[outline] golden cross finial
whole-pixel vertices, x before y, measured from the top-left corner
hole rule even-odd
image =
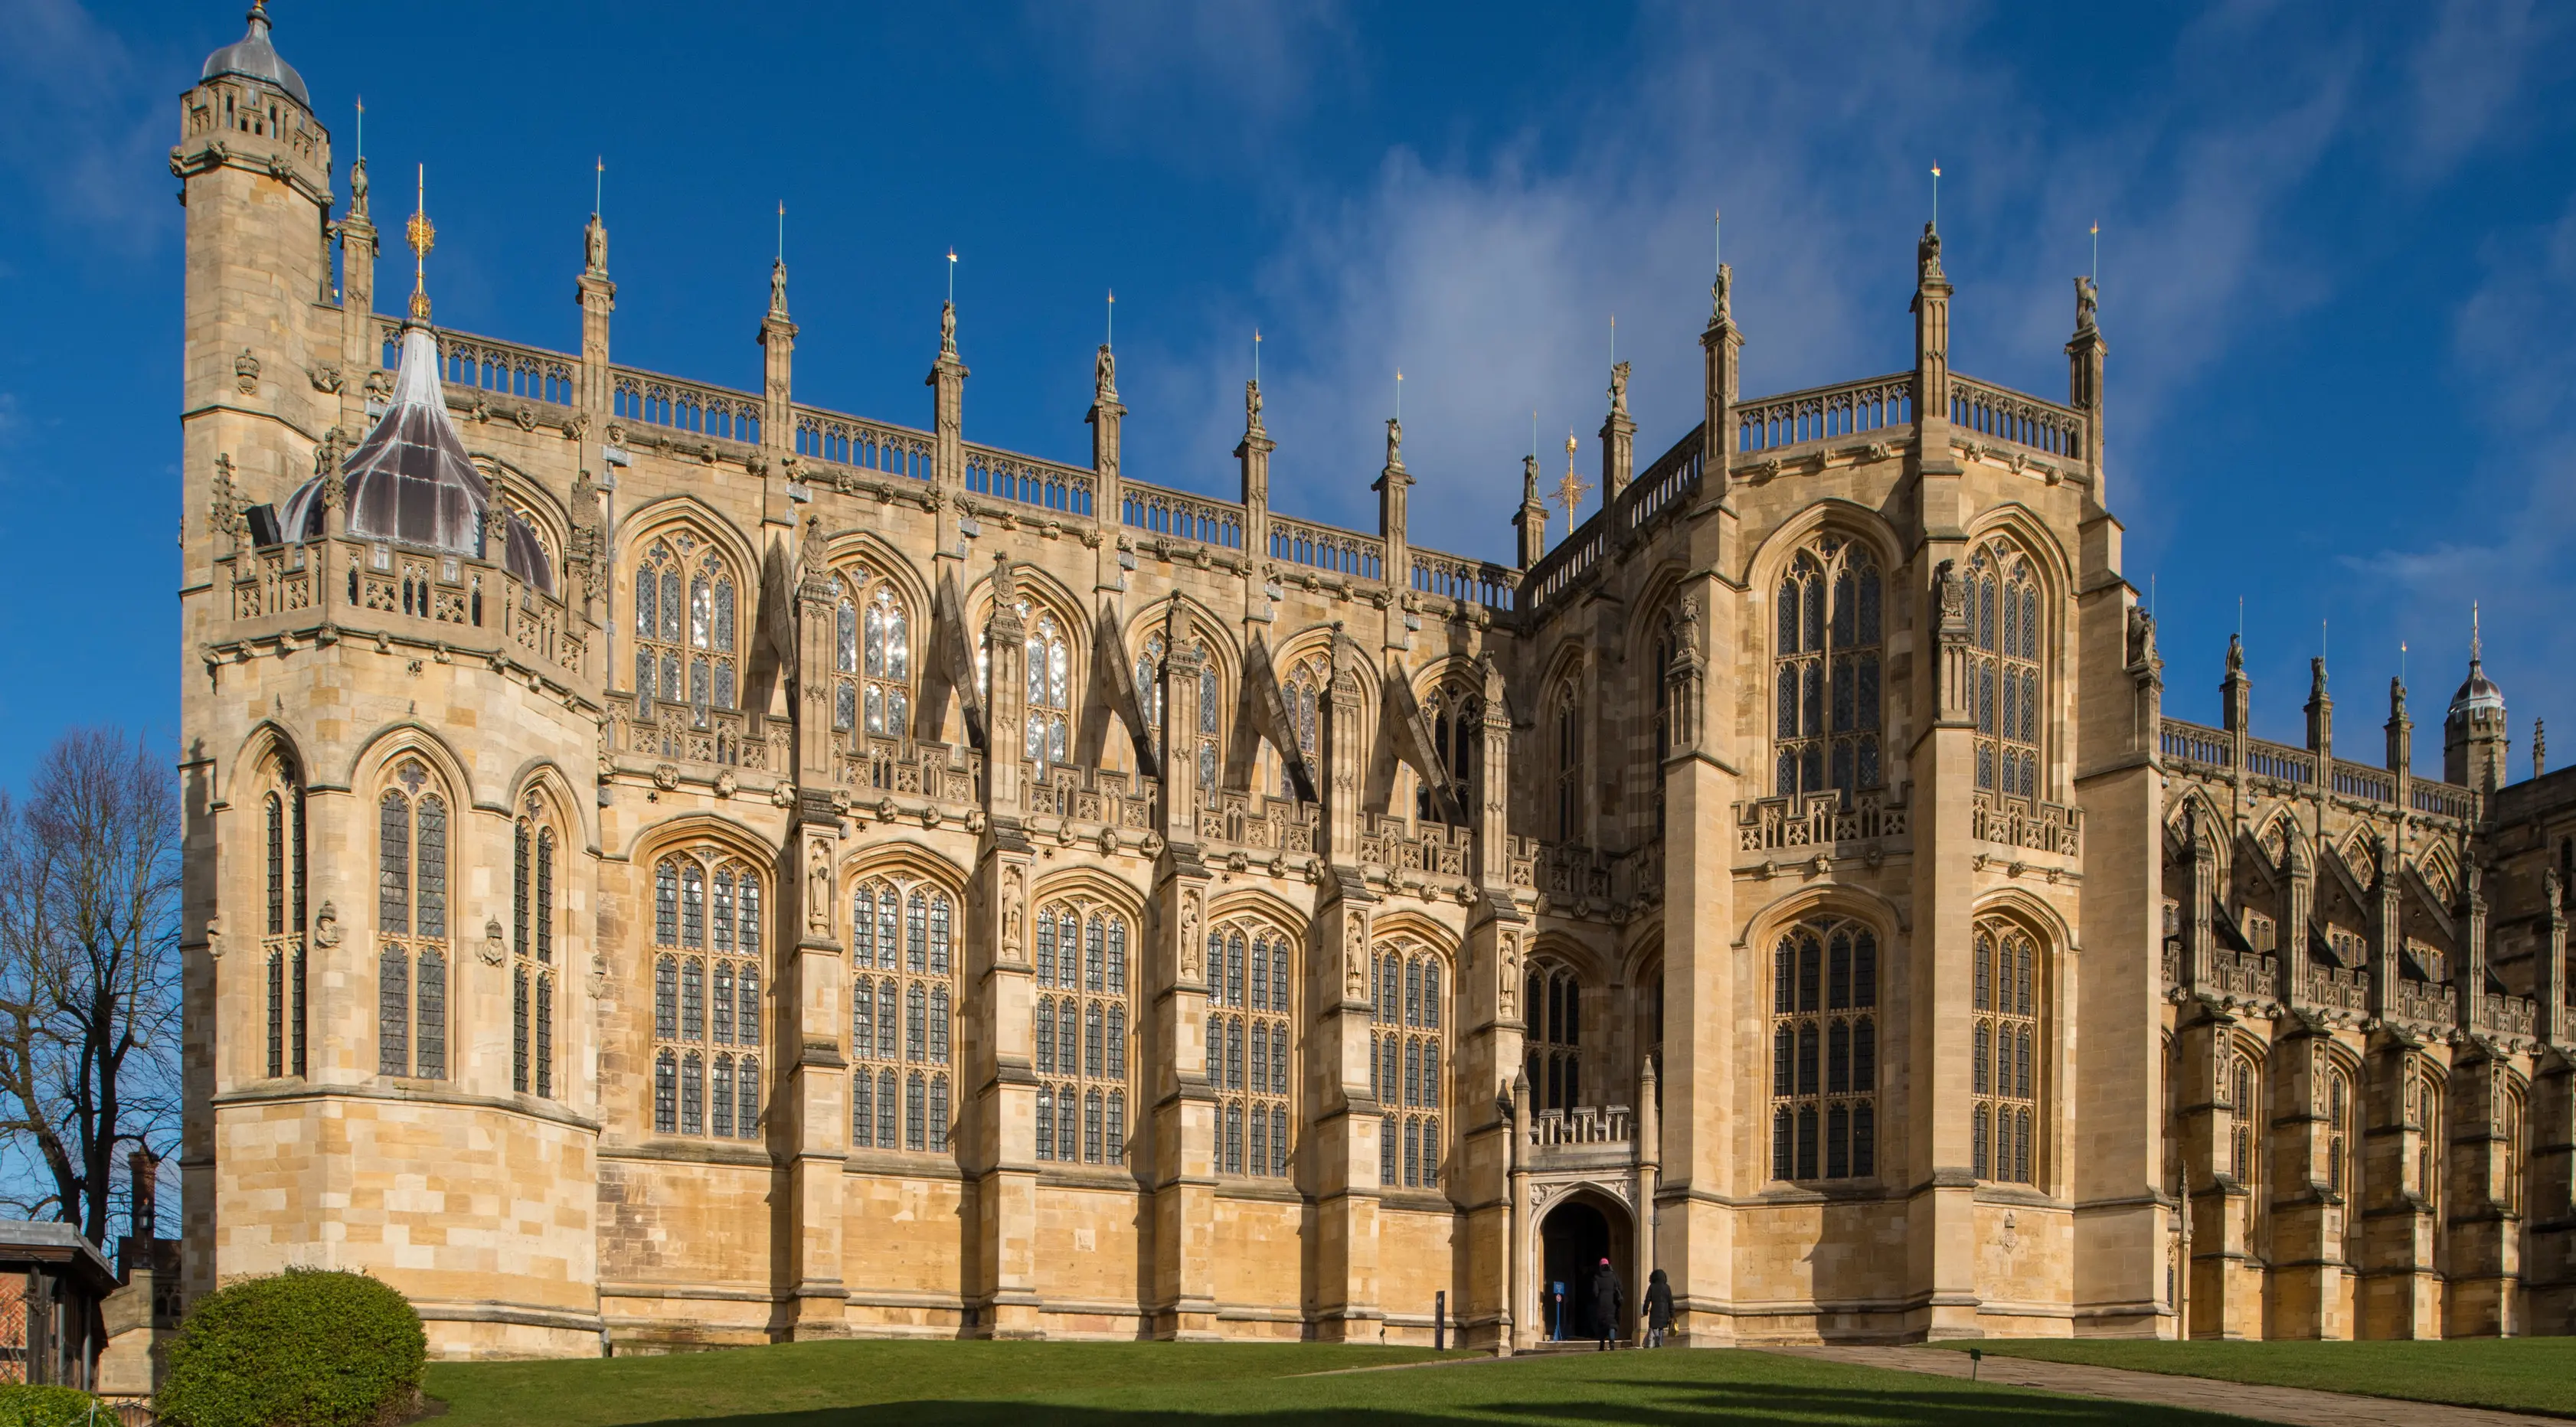
[[[431,310],[425,291],[425,259],[434,242],[434,229],[425,212],[425,164],[421,164],[416,173],[416,209],[407,225],[407,239],[415,255],[415,288],[410,301],[410,314],[413,320],[425,323],[430,320]]]
[[[1573,465],[1578,443],[1570,430],[1566,442],[1568,464],[1566,472],[1558,487],[1557,499],[1564,509],[1569,532],[1578,527],[1577,510],[1582,500],[1592,488],[1592,484],[1581,479]]]

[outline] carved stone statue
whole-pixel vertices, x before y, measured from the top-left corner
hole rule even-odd
[[[774,315],[783,317],[787,315],[787,270],[782,258],[774,262],[770,286],[770,312]]]
[[[1921,280],[1927,282],[1942,280],[1944,276],[1940,261],[1941,239],[1933,223],[1927,221],[1918,244],[1918,258]]]
[[[950,301],[943,304],[940,327],[942,348],[943,352],[953,353],[955,349],[956,315],[954,304]]]
[[[1628,362],[1623,361],[1614,364],[1609,392],[1613,413],[1623,414],[1627,413],[1627,397],[1631,366]]]
[[[506,959],[507,951],[502,925],[497,918],[487,919],[483,940],[478,949],[479,956],[487,965],[498,966]]]
[[[2088,332],[2095,329],[2098,303],[2098,290],[2094,279],[2088,276],[2078,276],[2074,279],[2078,311],[2077,331]]]
[[[351,217],[364,219],[369,213],[369,181],[365,159],[361,155],[352,162],[349,178],[351,196]]]
[[[1954,560],[1942,560],[1935,568],[1933,579],[1936,603],[1943,621],[1963,621],[1967,618],[1965,585],[1956,573]]]
[[[810,843],[811,857],[808,875],[807,925],[809,932],[819,936],[830,933],[833,895],[829,845],[820,838]]]
[[[1392,466],[1400,465],[1400,454],[1403,437],[1403,429],[1400,419],[1391,418],[1386,422],[1387,430],[1387,465]]]
[[[604,225],[598,214],[593,213],[584,229],[586,271],[592,274],[604,274],[606,267],[607,239]]]
[[[1095,361],[1095,384],[1097,394],[1104,398],[1115,396],[1115,360],[1111,347],[1104,342],[1097,350]]]

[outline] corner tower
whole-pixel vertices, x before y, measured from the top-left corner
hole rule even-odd
[[[2469,673],[2448,708],[2444,724],[2444,780],[2490,794],[2507,781],[2506,762],[2509,743],[2505,701],[2500,689],[2487,678],[2482,667],[2482,644],[2474,605]]]

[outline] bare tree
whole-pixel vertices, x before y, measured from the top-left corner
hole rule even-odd
[[[0,1139],[19,1170],[0,1185],[0,1200],[33,1217],[53,1217],[75,1225],[95,1243],[107,1242],[121,1159],[128,1145],[162,1157],[175,1148],[179,1119],[177,1064],[181,994],[178,943],[180,811],[173,771],[142,742],[107,728],[67,732],[40,760],[22,800],[0,790]]]

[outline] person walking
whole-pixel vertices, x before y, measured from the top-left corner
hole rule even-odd
[[[1592,1324],[1599,1351],[1608,1351],[1612,1337],[1617,1335],[1624,1299],[1624,1287],[1607,1257],[1600,1259],[1591,1287],[1591,1312]]]
[[[1665,1271],[1659,1268],[1652,1271],[1643,1304],[1647,1320],[1646,1345],[1651,1348],[1661,1348],[1665,1334],[1670,1330],[1673,1314],[1673,1301]]]

